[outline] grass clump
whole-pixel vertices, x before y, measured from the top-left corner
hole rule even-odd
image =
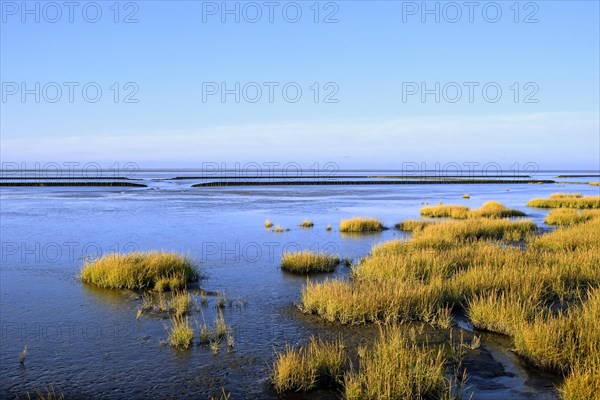
[[[264,224],[265,228],[269,229],[269,228],[273,227],[273,223],[269,220],[267,219]]]
[[[589,185],[594,186],[600,186],[600,182],[589,182]]]
[[[189,314],[194,304],[188,291],[173,291],[170,296],[168,296],[161,292],[149,292],[142,295],[142,299],[143,301],[141,309],[138,309],[138,318],[144,313],[168,313],[177,316],[182,316]]]
[[[525,213],[521,211],[513,209],[509,209],[499,202],[493,201],[488,201],[482,205],[479,209],[472,211],[470,217],[473,218],[481,217],[486,218],[502,218],[517,217],[521,217],[525,216]]]
[[[81,270],[81,277],[82,281],[99,287],[121,289],[150,289],[155,288],[159,290],[169,289],[173,290],[185,287],[187,282],[197,280],[199,275],[196,265],[191,259],[178,253],[153,251],[145,253],[141,252],[134,252],[126,254],[111,253],[94,260],[87,260]]]
[[[339,226],[340,232],[372,232],[381,231],[385,228],[379,219],[368,217],[352,217],[354,218],[345,219],[341,220]]]
[[[454,221],[446,223],[429,225],[422,230],[414,233],[413,243],[418,247],[425,247],[429,248],[444,247],[463,244],[481,240],[496,240],[517,241],[524,240],[537,230],[537,226],[530,220],[525,220],[511,221],[508,219],[496,219],[478,218],[461,221]]]
[[[169,332],[169,342],[172,347],[179,349],[187,349],[192,344],[194,336],[194,330],[190,325],[187,317],[177,316],[171,317],[172,326]]]
[[[395,228],[399,230],[406,231],[410,232],[421,231],[426,227],[433,223],[429,221],[420,220],[416,219],[410,219],[401,222],[395,225]]]
[[[452,205],[448,205],[441,204],[434,206],[430,206],[421,208],[420,215],[424,217],[435,218],[444,218],[465,219],[469,217],[470,212],[470,208],[466,206]]]
[[[373,348],[363,350],[359,363],[359,368],[357,372],[351,371],[345,375],[344,384],[344,390],[345,398],[349,400],[358,399],[376,400],[381,399],[442,399],[451,391],[450,382],[444,377],[446,359],[442,348],[434,349],[426,345],[420,346],[405,337],[404,333],[397,327],[390,327],[382,331]]]
[[[465,199],[470,199],[470,195],[468,194],[463,194],[463,196],[461,196]]]
[[[480,218],[498,218],[521,217],[526,214],[518,210],[510,209],[506,208],[503,204],[495,201],[489,201],[484,203],[481,208],[472,211],[468,206],[452,205],[445,205],[441,204],[436,206],[425,207],[420,210],[420,216],[434,218],[448,218],[457,219]]]
[[[563,208],[586,209],[596,209],[600,208],[600,196],[582,196],[579,194],[555,194],[546,199],[532,199],[525,204],[530,207],[545,208]]]
[[[285,252],[282,257],[281,266],[282,269],[289,272],[299,273],[322,272],[333,272],[340,262],[339,257],[321,252],[317,253],[306,249],[305,251]]]
[[[299,225],[300,227],[307,228],[312,228],[314,225],[312,221],[308,219],[306,219],[302,221],[301,222]]]
[[[326,227],[326,231],[331,231],[332,229],[332,227],[329,223]]]
[[[584,222],[588,221],[592,219],[600,216],[600,210],[586,210],[579,212],[574,209],[558,209],[552,209],[547,216],[544,221],[547,225],[568,226],[575,225]]]
[[[288,345],[283,353],[277,353],[277,358],[274,364],[272,382],[277,392],[282,393],[286,391],[309,391],[318,385],[329,384],[334,384],[340,381],[344,370],[346,356],[344,344],[340,339],[329,342],[318,340],[312,337],[308,345],[295,348]]]

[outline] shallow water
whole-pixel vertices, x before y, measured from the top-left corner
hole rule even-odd
[[[525,201],[560,191],[567,191],[598,195],[600,188],[580,184],[524,185],[482,185],[330,186],[191,188],[186,180],[173,182],[152,181],[150,188],[2,188],[0,194],[2,247],[1,278],[1,304],[0,397],[14,397],[15,393],[51,385],[71,398],[207,398],[223,388],[237,398],[275,398],[267,380],[275,351],[289,344],[303,344],[312,333],[331,338],[342,333],[348,343],[366,342],[375,332],[374,327],[341,327],[301,314],[293,307],[307,278],[283,273],[279,268],[281,253],[286,249],[309,248],[334,252],[355,260],[367,254],[374,243],[406,235],[392,229],[373,235],[341,235],[336,227],[339,219],[358,215],[375,216],[389,227],[406,218],[417,217],[423,202],[436,205],[439,201],[476,207],[491,199],[524,211],[539,225],[548,211],[524,207]],[[80,283],[76,278],[84,258],[112,251],[162,249],[183,252],[199,260],[205,277],[198,285],[205,291],[223,292],[237,304],[224,310],[225,320],[234,327],[235,349],[230,353],[223,347],[216,357],[204,346],[180,353],[161,343],[167,336],[168,321],[155,317],[136,318],[136,310],[141,304],[140,293],[97,289]],[[510,352],[510,341],[498,335],[484,334],[481,348],[468,357],[469,385],[475,399],[510,398],[554,398],[553,388],[559,381],[558,377],[530,369]],[[209,297],[209,303],[196,318],[214,321],[216,297]],[[289,398],[337,398],[333,389],[303,395],[295,394]],[[278,235],[262,227],[266,218],[291,230]],[[349,269],[340,266],[335,273],[311,277],[315,279],[348,275]],[[316,227],[307,230],[296,226],[304,218],[312,219]],[[28,351],[24,367],[19,363],[19,354],[26,344]],[[447,333],[427,329],[428,335],[441,337]],[[470,193],[471,199],[461,199],[464,193]],[[331,232],[324,230],[327,224],[334,226]]]

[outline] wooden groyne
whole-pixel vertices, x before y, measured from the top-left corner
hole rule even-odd
[[[218,187],[229,186],[233,187],[256,186],[287,186],[310,185],[332,186],[333,185],[413,185],[422,184],[533,184],[556,183],[552,180],[496,180],[474,179],[450,180],[452,179],[436,180],[433,179],[429,180],[384,180],[338,181],[319,180],[315,181],[275,181],[271,182],[255,181],[243,182],[219,181],[193,184],[192,187]]]
[[[0,181],[0,187],[147,187],[147,185],[128,182],[122,182],[116,181],[114,182],[108,181],[74,182],[58,182],[54,181],[42,182],[4,182]]]

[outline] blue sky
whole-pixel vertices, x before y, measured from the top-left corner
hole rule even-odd
[[[22,2],[1,1],[2,162],[137,162],[142,167],[198,166],[201,162],[296,162],[307,166],[314,162],[337,162],[341,168],[397,167],[401,162],[496,162],[507,167],[516,162],[535,162],[542,168],[598,168],[600,162],[599,1],[587,1],[494,2],[474,2],[472,20],[465,2],[426,2],[425,7],[439,14],[423,14],[423,2],[395,1],[273,2],[272,23],[265,2],[226,2],[228,9],[238,8],[240,14],[222,14],[224,2],[178,1],[119,2],[117,16],[114,1],[98,2],[102,15],[96,18],[96,6],[77,1],[70,22],[69,10],[58,1],[61,17],[49,2],[26,2],[32,13],[24,13]],[[221,99],[221,88],[234,90],[239,82],[239,103],[232,92]],[[67,82],[73,82],[73,102],[69,101]],[[86,83],[92,92],[85,98],[81,90]],[[97,102],[93,102],[97,86],[103,91]],[[60,86],[63,95],[56,101],[56,86]],[[253,24],[257,8],[263,15]],[[22,98],[22,88],[34,91]],[[421,98],[422,88],[433,91]],[[269,101],[269,87],[273,87],[273,100]],[[135,103],[124,102],[127,93]],[[256,100],[258,86],[263,94]]]

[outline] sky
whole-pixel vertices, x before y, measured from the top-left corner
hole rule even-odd
[[[600,10],[598,1],[456,1],[338,1],[258,2],[154,1],[45,2],[1,0],[0,4],[1,162],[30,166],[36,163],[95,162],[101,165],[132,162],[143,168],[197,167],[203,163],[294,162],[304,166],[334,162],[341,168],[398,168],[404,163],[496,163],[507,169],[516,164],[536,163],[540,169],[600,169]]]

